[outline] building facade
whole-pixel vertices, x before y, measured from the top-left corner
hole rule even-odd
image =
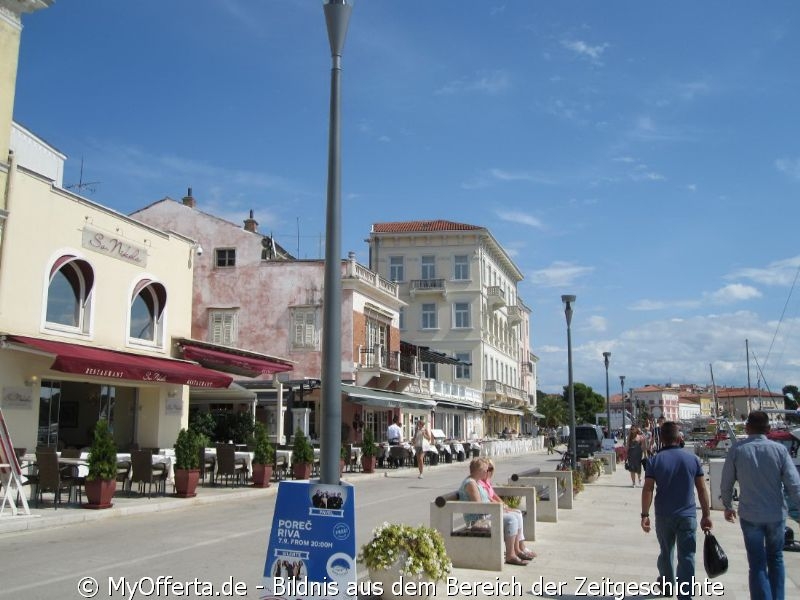
[[[522,432],[530,420],[525,417],[535,410],[536,358],[530,348],[530,310],[519,297],[517,286],[524,276],[488,230],[482,227],[446,221],[414,221],[373,224],[369,238],[370,268],[398,285],[400,297],[407,305],[401,311],[399,328],[402,338],[415,344],[429,347],[469,365],[449,366],[422,362],[423,374],[429,378],[479,391],[485,411],[480,422],[471,414],[465,437],[495,435],[506,429]],[[443,410],[441,419],[447,422],[447,412]],[[441,421],[437,410],[436,423]]]

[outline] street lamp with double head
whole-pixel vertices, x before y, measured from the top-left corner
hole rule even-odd
[[[611,413],[610,406],[609,383],[609,376],[608,371],[611,352],[603,352],[604,362],[605,367],[606,391],[607,419],[607,438],[613,440],[613,436],[611,426]]]

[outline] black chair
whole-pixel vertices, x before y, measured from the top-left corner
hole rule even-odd
[[[61,502],[61,492],[65,490],[70,498],[74,481],[72,477],[63,474],[59,466],[57,454],[53,451],[37,452],[36,452],[38,472],[36,484],[36,490],[34,496],[37,507],[42,503],[44,493],[54,493],[54,507],[56,510]]]
[[[216,447],[216,456],[217,466],[215,479],[215,483],[218,478],[224,476],[226,487],[230,478],[233,478],[234,484],[239,483],[246,483],[248,473],[244,459],[236,459],[235,454],[236,450],[233,444],[218,444]]]
[[[131,473],[132,465],[130,460],[118,460],[116,467],[116,483],[122,483],[122,491],[130,491],[131,479]]]
[[[153,465],[152,458],[152,453],[148,450],[139,450],[131,453],[131,458],[132,472],[131,483],[138,483],[138,490],[139,494],[143,493],[145,485],[149,485],[148,492],[148,497],[152,498],[152,489],[153,483],[155,483],[157,492],[166,493],[166,477],[167,473],[165,468],[159,468]],[[158,465],[162,467],[165,465]]]
[[[212,483],[214,482],[216,466],[216,459],[214,455],[210,454],[207,455],[204,446],[199,449],[199,466],[200,474],[199,478],[202,485],[205,485],[206,474],[209,475]]]

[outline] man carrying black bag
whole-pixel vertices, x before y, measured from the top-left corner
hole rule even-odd
[[[736,443],[727,453],[721,479],[721,496],[725,511],[725,520],[735,523],[737,512],[732,508],[734,482],[739,482],[739,498],[738,513],[748,559],[750,595],[752,599],[785,600],[785,575],[783,552],[787,507],[784,497],[784,488],[794,503],[800,506],[800,477],[784,445],[766,439],[770,428],[768,415],[762,411],[754,411],[749,414],[745,426],[747,439]]]
[[[704,531],[711,529],[710,502],[702,466],[697,456],[681,450],[678,425],[673,422],[666,422],[660,427],[661,451],[648,461],[642,493],[641,506],[641,527],[646,534],[652,529],[649,512],[655,488],[655,527],[660,549],[657,564],[664,594],[671,595],[674,589],[679,600],[692,598],[692,580],[695,571],[696,531],[697,527],[695,493],[696,489],[702,513],[700,525]],[[673,555],[677,545],[677,569],[673,562]]]

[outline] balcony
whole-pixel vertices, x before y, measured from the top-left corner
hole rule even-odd
[[[504,290],[498,286],[488,286],[486,292],[488,304],[491,310],[496,310],[502,307],[506,306],[506,302]]]
[[[445,298],[447,294],[445,279],[441,278],[442,279],[419,279],[410,281],[410,294],[413,299],[418,294],[425,294],[440,295]]]
[[[507,317],[509,325],[515,325],[519,324],[522,320],[523,314],[522,308],[518,305],[509,305],[507,308]]]
[[[400,382],[401,388],[410,382],[419,379],[418,371],[419,365],[414,357],[401,356],[400,352],[387,352],[385,347],[379,343],[373,346],[359,346],[356,365],[357,379],[357,385],[364,386],[371,383],[377,387],[385,387],[392,381]]]
[[[506,403],[515,406],[520,406],[526,404],[528,394],[524,390],[510,386],[496,380],[486,380],[484,383],[484,400],[489,404]]]

